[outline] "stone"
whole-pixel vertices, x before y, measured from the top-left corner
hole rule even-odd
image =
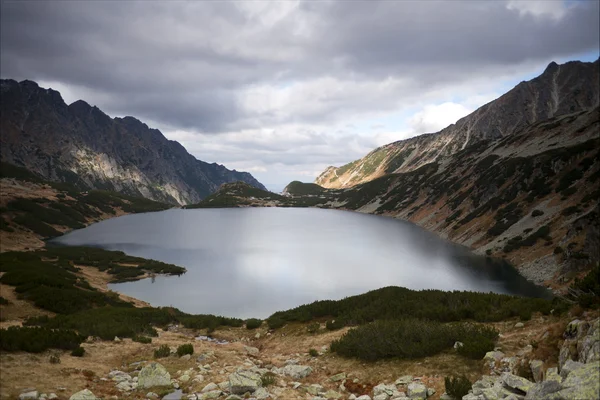
[[[395,385],[407,385],[413,381],[413,376],[411,375],[404,375],[406,376],[402,376],[395,381]]]
[[[324,389],[322,385],[316,384],[311,384],[305,388],[306,392],[314,396],[318,395],[319,393],[324,392]]]
[[[129,391],[133,390],[132,384],[128,381],[122,381],[117,384],[116,387],[119,391]]]
[[[39,394],[38,391],[34,390],[32,390],[20,394],[19,396],[19,400],[25,400],[38,399]]]
[[[563,380],[568,377],[569,374],[573,371],[583,367],[584,365],[583,363],[577,362],[569,359],[566,362],[563,366],[560,372],[560,375]]]
[[[433,388],[427,388],[427,397],[429,397],[433,396],[436,392],[437,391]]]
[[[199,398],[201,399],[199,400],[209,400],[216,399],[220,397],[222,392],[219,390],[214,390],[212,391],[206,392],[201,394]]]
[[[440,400],[455,400],[455,399],[446,393],[444,393],[440,396]]]
[[[395,393],[397,392],[395,385],[391,385],[379,384],[373,388],[373,393],[374,397],[376,397],[381,394],[385,394],[389,397],[390,397]]]
[[[179,381],[183,383],[185,383],[189,381],[191,379],[189,375],[187,374],[185,374],[180,377],[179,376]]]
[[[563,389],[548,397],[551,399],[587,399],[598,398],[600,391],[600,361],[585,364],[581,367],[571,371],[562,383]]]
[[[454,349],[457,350],[462,347],[464,347],[464,343],[460,342],[461,341],[456,341],[453,346]]]
[[[121,339],[117,336],[115,336],[114,339],[115,342],[121,342]]]
[[[214,383],[212,382],[208,384],[204,386],[204,387],[201,391],[201,393],[205,393],[211,391],[213,391],[219,389],[219,387]]]
[[[359,396],[356,400],[372,400],[370,396],[368,395],[363,395]]]
[[[514,327],[517,328],[522,328],[524,327],[524,323],[520,322],[516,323]]]
[[[69,399],[70,400],[101,400],[95,396],[90,390],[86,389],[83,390],[78,392],[72,395]]]
[[[138,388],[148,388],[164,386],[171,386],[171,378],[169,372],[160,364],[155,362],[151,362],[142,368],[139,373],[138,378]]]
[[[356,400],[357,398],[358,397],[354,394],[350,394],[350,397],[349,395],[348,400]]]
[[[373,400],[389,400],[390,398],[390,396],[384,393],[380,393],[382,394],[376,395],[373,398]]]
[[[486,353],[483,359],[486,361],[490,361],[497,362],[501,361],[505,356],[505,354],[499,351],[491,351]]]
[[[554,368],[548,368],[546,371],[545,376],[545,380],[548,381],[552,380],[556,381],[561,384],[562,380],[562,379],[558,373],[557,367],[552,367]]]
[[[218,388],[222,391],[229,391],[229,381],[223,381],[225,382],[221,382],[218,384]]]
[[[600,318],[592,322],[587,332],[585,337],[578,341],[577,346],[579,361],[584,363],[588,363],[600,360]]]
[[[242,400],[242,396],[241,398],[240,396],[233,394],[229,395],[225,400]]]
[[[539,360],[533,360],[531,361],[530,362],[530,368],[535,382],[537,383],[543,381],[544,376],[543,365],[544,365],[543,361]]]
[[[531,388],[524,399],[528,400],[533,400],[542,399],[553,393],[557,392],[562,389],[562,385],[556,381],[553,380],[549,381],[545,381],[538,383]]]
[[[147,398],[153,399],[157,399],[159,396],[159,395],[153,392],[148,392],[146,395]]]
[[[108,377],[112,379],[113,381],[118,382],[127,381],[132,379],[131,375],[119,370],[112,370],[108,375]]]
[[[229,375],[229,382],[230,392],[233,394],[243,394],[247,392],[251,392],[252,393],[260,387],[262,386],[262,382],[260,374],[256,372],[248,370],[240,370]]]
[[[258,400],[262,400],[266,399],[270,397],[270,395],[266,389],[262,387],[260,388],[259,388],[253,393],[253,397],[257,399]]]
[[[410,399],[425,399],[427,396],[427,390],[426,386],[420,383],[419,383],[414,382],[409,384],[407,390],[407,394]]]
[[[312,373],[312,368],[309,366],[295,365],[291,364],[287,365],[283,368],[283,374],[287,375],[291,377],[296,380],[305,378]]]
[[[504,400],[524,400],[525,397],[524,396],[513,393],[511,393],[507,395],[509,396],[504,397]]]
[[[50,393],[48,397],[49,400],[59,399],[58,398],[58,396],[54,393]]]
[[[330,399],[339,400],[342,396],[343,395],[333,390],[328,390],[324,395],[325,398]]]
[[[470,393],[462,397],[462,400],[485,400],[483,396],[484,395],[476,395],[472,393]]]
[[[336,382],[341,381],[347,378],[345,373],[339,373],[335,375],[334,375],[329,378],[330,380],[331,381]]]
[[[191,359],[191,355],[190,354],[186,354],[182,356],[181,355],[180,359],[185,360],[186,360],[186,361]]]
[[[244,347],[244,348],[247,354],[255,356],[259,354],[259,349],[255,347],[247,346]]]
[[[504,385],[509,388],[518,390],[523,393],[526,394],[533,385],[533,383],[526,379],[522,377],[508,373],[502,373],[501,379]]]

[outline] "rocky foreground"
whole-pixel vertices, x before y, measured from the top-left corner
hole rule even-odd
[[[274,354],[246,344],[251,339],[245,338],[236,343],[224,341],[207,343],[206,338],[200,337],[203,351],[199,354],[178,356],[175,347],[171,347],[171,355],[157,360],[144,360],[129,362],[98,377],[89,371],[88,387],[68,397],[64,392],[44,394],[30,388],[20,394],[19,399],[53,399],[88,400],[132,398],[139,399],[241,400],[246,399],[366,400],[457,399],[442,391],[439,376],[420,376],[402,375],[373,384],[359,371],[345,371],[323,375],[324,367],[316,361],[329,355],[327,346],[322,346],[316,354]],[[486,354],[482,362],[487,373],[475,382],[462,400],[489,400],[502,399],[517,400],[550,399],[597,399],[600,395],[600,318],[589,322],[577,319],[568,324],[564,333],[557,366],[549,368],[544,360],[533,359],[534,347],[527,344],[512,356],[506,355],[500,347]],[[90,337],[87,344],[92,348],[101,343]],[[524,329],[522,322],[513,328]],[[182,368],[170,373],[177,365]],[[118,346],[122,339],[114,338]]]

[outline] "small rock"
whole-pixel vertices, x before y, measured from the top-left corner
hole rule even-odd
[[[261,336],[259,332],[257,332],[255,336],[255,339],[260,339]]]
[[[534,360],[530,361],[530,368],[535,382],[537,383],[543,381],[543,365],[544,365],[543,361],[539,360]]]
[[[54,393],[50,393],[48,397],[49,400],[58,399],[58,396]]]
[[[262,400],[267,399],[270,395],[266,389],[261,387],[262,388],[258,388],[253,394],[253,397],[257,399],[258,400]]]
[[[255,355],[254,356],[259,354],[259,349],[255,347],[247,346],[244,347],[244,348],[247,354],[251,355]]]
[[[190,354],[186,354],[180,357],[181,360],[185,360],[186,361],[191,359],[191,355]]]
[[[241,398],[240,396],[233,394],[229,395],[225,400],[242,400],[242,396]]]
[[[86,389],[83,390],[78,392],[72,395],[69,399],[70,400],[99,400],[90,390]]]
[[[306,377],[312,373],[312,368],[309,366],[296,365],[290,364],[291,365],[286,365],[283,369],[283,374],[287,375],[293,378],[294,379],[302,379]]]
[[[316,384],[312,384],[305,388],[306,392],[314,396],[318,395],[319,393],[324,392],[324,389],[322,385]]]
[[[153,392],[148,392],[146,395],[147,398],[156,399],[160,396],[159,395]]]
[[[436,392],[437,391],[433,388],[427,388],[427,397],[429,397],[433,396]]]
[[[412,399],[425,399],[427,396],[427,389],[425,385],[418,383],[413,382],[408,385],[407,392],[409,398]]]
[[[214,383],[212,382],[208,384],[201,390],[201,393],[205,393],[211,391],[217,390],[219,387]]]
[[[508,388],[516,389],[526,394],[532,387],[533,383],[526,379],[519,376],[508,373],[502,373],[501,379],[505,386],[510,387]]]
[[[457,350],[459,348],[463,347],[464,345],[465,344],[459,341],[456,341],[453,346],[453,348]]]
[[[413,381],[413,376],[411,375],[404,375],[406,376],[402,376],[395,381],[395,385],[407,385]]]
[[[440,400],[455,400],[455,399],[446,393],[444,393],[440,396]]]
[[[121,342],[121,339],[117,336],[115,336],[114,339],[115,342]]]
[[[366,395],[362,395],[360,396],[355,400],[372,400],[370,396]]]
[[[382,394],[376,395],[373,398],[373,400],[389,400],[390,398],[390,396],[384,393],[380,393]]]
[[[347,378],[345,373],[339,373],[335,375],[334,375],[329,378],[330,381],[336,382],[341,381]]]
[[[216,399],[221,396],[221,393],[223,393],[219,390],[214,390],[212,391],[206,392],[201,394],[200,396],[200,400],[209,400]]]
[[[249,392],[253,393],[257,389],[262,386],[261,374],[248,370],[240,370],[230,375],[229,378],[230,392],[233,394],[246,394],[244,393]]]
[[[549,395],[558,391],[562,389],[562,387],[560,383],[556,381],[552,380],[553,381],[547,381],[541,382],[535,385],[530,389],[525,398],[527,400],[534,400],[546,398]]]
[[[323,395],[326,397],[324,398],[337,400],[340,399],[342,396],[343,395],[333,390],[329,390]]]
[[[38,395],[38,391],[34,390],[32,390],[20,394],[19,396],[19,400],[25,400],[38,399],[39,393]]]
[[[524,323],[520,322],[516,323],[514,327],[517,328],[522,328],[524,327]]]

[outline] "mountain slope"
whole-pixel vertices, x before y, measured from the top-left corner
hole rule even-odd
[[[111,118],[96,107],[91,106],[81,99],[67,106],[57,91],[41,88],[34,82],[28,81],[0,80],[0,87],[0,143],[2,160],[25,167],[51,180],[73,183],[82,188],[106,189],[176,204],[187,204],[197,202],[215,191],[222,183],[243,181],[261,189],[265,187],[248,173],[229,170],[223,166],[215,163],[211,164],[198,160],[191,155],[178,142],[167,140],[159,130],[153,129],[133,117]]]
[[[592,63],[574,61],[559,65],[551,63],[541,75],[527,82],[522,82],[501,97],[481,107],[472,113],[437,133],[427,134],[396,142],[377,148],[364,157],[338,168],[329,166],[314,182],[321,186],[331,188],[347,188],[392,173],[412,171],[432,162],[444,163],[448,157],[482,140],[491,140],[508,136],[538,122],[557,116],[595,107],[600,104],[599,89],[600,84],[599,61]]]

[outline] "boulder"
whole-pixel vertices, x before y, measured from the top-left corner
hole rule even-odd
[[[212,382],[208,384],[204,386],[204,387],[201,391],[201,393],[205,393],[211,391],[213,391],[219,389],[218,385],[216,385],[216,384]]]
[[[389,400],[390,398],[391,397],[384,393],[377,395],[373,397],[373,400]]]
[[[314,396],[318,395],[319,393],[324,392],[324,389],[322,385],[316,384],[311,384],[305,388],[306,392]]]
[[[557,392],[563,388],[560,383],[551,379],[550,381],[546,381],[538,383],[532,387],[525,397],[526,400],[535,400],[542,399],[547,397],[551,394]]]
[[[247,346],[244,347],[244,348],[247,354],[255,356],[259,354],[259,349],[255,347]]]
[[[600,318],[592,322],[585,336],[578,341],[577,346],[579,361],[585,363],[593,362],[600,360]]]
[[[200,400],[211,400],[216,399],[220,397],[222,393],[220,390],[215,390],[207,392],[201,394],[199,397]]]
[[[368,395],[363,395],[359,396],[356,400],[372,400],[370,396]]]
[[[148,388],[164,386],[171,386],[171,378],[169,372],[160,364],[155,362],[151,362],[142,368],[138,376],[138,388]]]
[[[415,382],[408,384],[407,393],[409,398],[412,399],[426,399],[427,395],[427,390],[426,386],[420,383]]]
[[[78,392],[72,395],[69,399],[70,400],[101,400],[95,396],[90,390],[86,389],[83,390]]]
[[[552,367],[554,368],[548,368],[546,371],[544,380],[548,381],[553,380],[559,382],[557,383],[562,383],[562,379],[558,373],[558,371],[556,367]]]
[[[530,362],[530,366],[533,377],[535,382],[537,383],[543,381],[544,374],[543,367],[544,363],[540,360],[533,360],[531,361]]]
[[[233,394],[243,394],[247,392],[251,392],[252,393],[262,386],[261,375],[253,371],[247,370],[240,370],[229,375],[229,391]]]
[[[258,400],[263,400],[269,398],[270,395],[266,389],[261,387],[262,388],[258,388],[253,394],[253,397],[257,399]]]
[[[573,361],[569,359],[566,362],[563,366],[560,372],[560,375],[563,380],[568,377],[572,371],[576,370],[583,367],[584,365],[585,364],[579,362]]]
[[[528,392],[533,385],[533,383],[526,379],[519,376],[508,373],[503,373],[501,377],[502,383],[507,387],[514,390],[517,390],[525,394]]]
[[[524,327],[524,323],[520,322],[516,323],[514,327],[517,328],[522,328]]]
[[[289,376],[296,380],[305,378],[312,373],[312,369],[310,366],[306,366],[291,364],[284,366],[282,373]]]
[[[333,390],[328,390],[324,395],[324,397],[328,399],[332,399],[337,400],[344,396],[341,394]]]
[[[595,399],[599,398],[600,392],[600,361],[590,363],[586,364],[581,367],[571,371],[562,383],[563,389],[547,397],[550,399]]]

